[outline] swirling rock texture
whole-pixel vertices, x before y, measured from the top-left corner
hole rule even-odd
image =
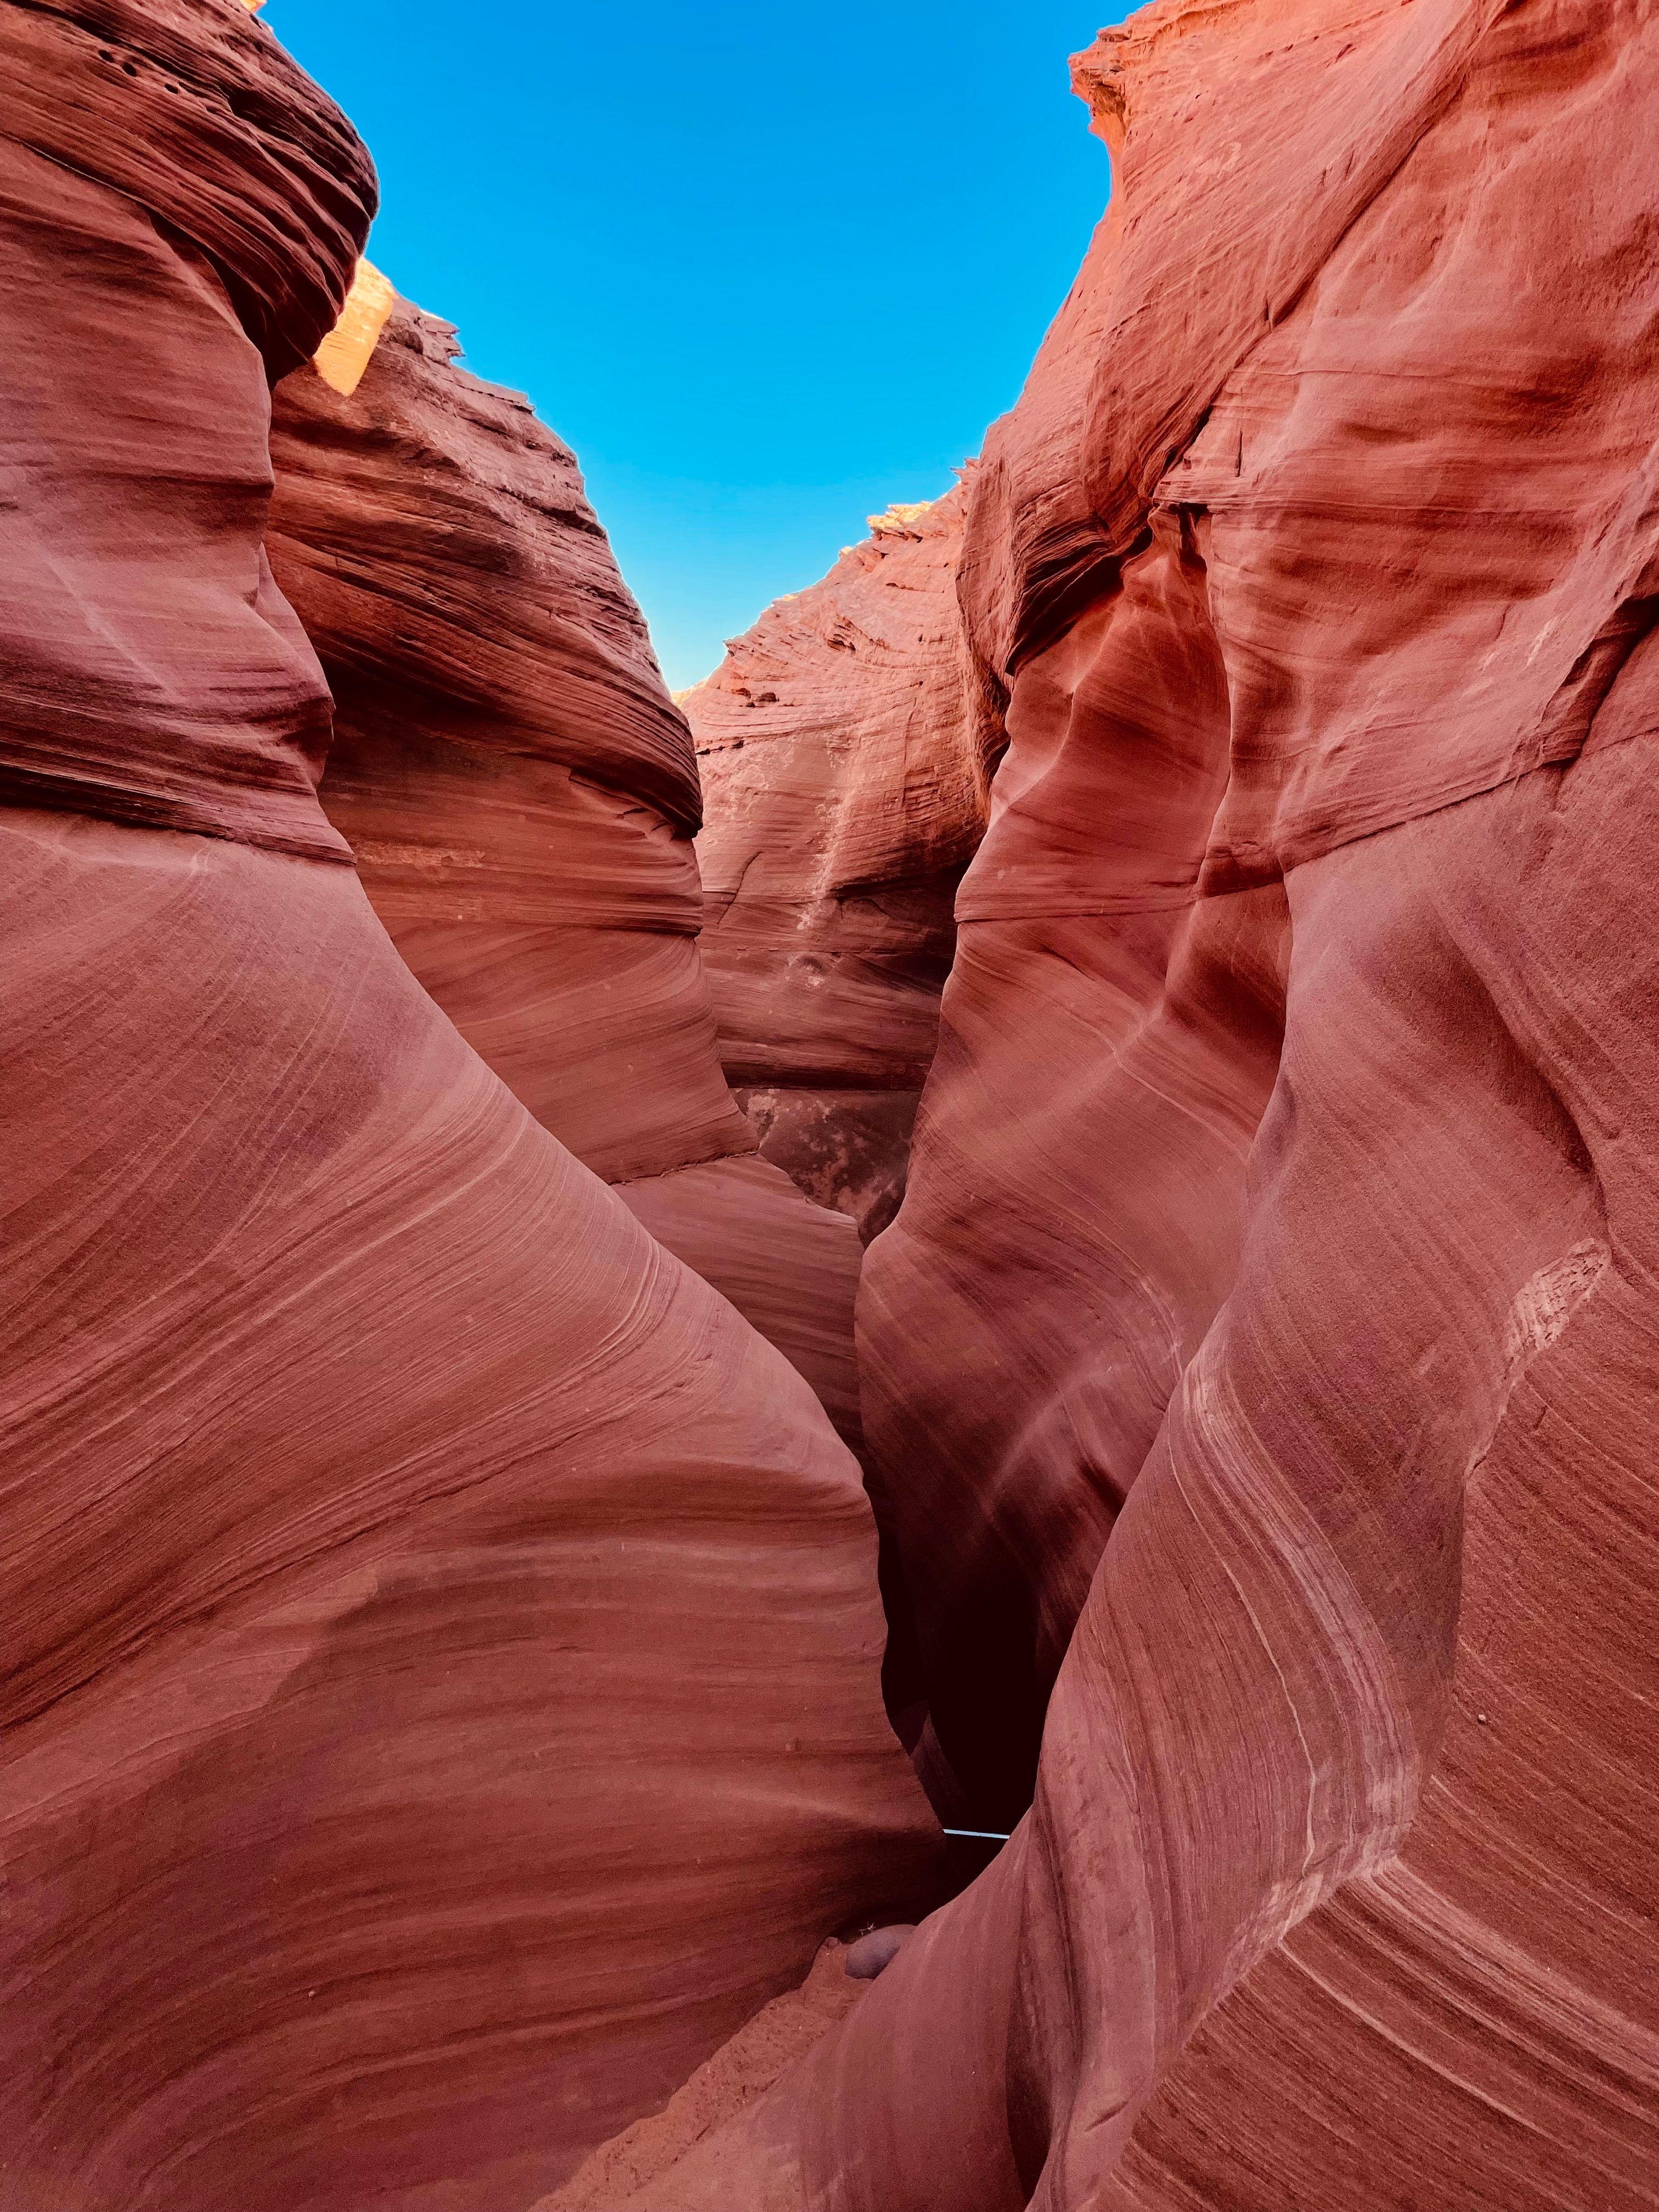
[[[1031,1808],[981,1880],[925,1923],[855,2010],[787,2077],[627,2202],[669,2212],[737,2203],[855,2212],[1632,2212],[1659,2203],[1659,946],[1650,894],[1659,852],[1659,11],[1642,0],[1162,0],[1075,64],[1115,164],[1114,203],[1014,413],[994,428],[974,483],[959,580],[991,746],[1006,732],[988,832],[958,896],[958,945],[901,1214],[868,1254],[859,1310],[867,1430],[916,1609],[937,1773],[986,1820]]]
[[[574,457],[520,398],[456,368],[451,327],[399,301],[354,389],[343,392],[307,366],[275,393],[271,446],[276,476],[268,544],[276,577],[319,652],[336,700],[335,734],[320,793],[328,817],[350,842],[369,898],[405,961],[467,1040],[546,1127],[617,1190],[653,1234],[719,1288],[811,1382],[845,1437],[858,1439],[852,1312],[860,1254],[854,1229],[764,1161],[722,1078],[696,939],[702,913],[692,838],[701,819],[697,772],[685,723],[662,684],[643,623],[584,491]]]
[[[793,1370],[533,1118],[457,1032],[397,956],[315,795],[330,709],[317,659],[265,566],[268,379],[309,353],[337,313],[373,207],[373,173],[351,131],[236,0],[13,0],[0,8],[0,279],[9,520],[0,669],[0,893],[5,923],[7,1422],[0,1540],[5,1555],[0,2202],[15,2212],[395,2212],[527,2206],[597,2142],[653,2106],[809,1963],[823,1936],[926,1876],[935,1832],[879,1706],[873,1534],[855,1466]]]
[[[778,601],[728,651],[720,669],[681,699],[695,734],[707,814],[699,848],[707,914],[702,958],[714,1001],[722,1066],[760,1134],[762,1152],[824,1204],[854,1214],[866,1241],[889,1224],[899,1204],[918,1100],[937,1042],[939,994],[954,950],[953,894],[987,819],[987,763],[969,700],[969,672],[955,586],[967,494],[960,484],[935,502],[890,507],[817,586]]]

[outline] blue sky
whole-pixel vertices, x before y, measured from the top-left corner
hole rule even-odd
[[[1066,56],[1130,10],[1111,0],[665,0],[643,10],[594,0],[510,5],[494,0],[269,0],[264,20],[349,112],[375,155],[384,198],[369,252],[405,294],[459,325],[468,367],[524,392],[574,450],[674,687],[696,680],[771,598],[816,579],[885,503],[936,495],[1018,390],[1108,197],[1109,161],[1067,85]]]

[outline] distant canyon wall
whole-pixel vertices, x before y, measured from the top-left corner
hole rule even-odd
[[[955,889],[985,827],[988,768],[970,703],[956,580],[967,495],[960,485],[936,501],[889,509],[819,584],[775,603],[682,702],[695,734],[708,819],[699,845],[706,908],[702,963],[713,997],[721,1062],[760,1136],[762,1150],[823,1202],[854,1216],[866,1241],[886,1226],[898,1206],[918,1102],[937,1042],[939,995],[953,955]]]

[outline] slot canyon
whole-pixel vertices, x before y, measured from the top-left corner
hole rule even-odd
[[[1070,58],[1078,125],[1103,140],[1100,224],[1018,398],[940,498],[890,505],[817,584],[774,602],[702,684],[672,696],[571,448],[363,258],[379,192],[369,149],[247,0],[0,0],[0,315],[5,319],[0,689],[0,908],[4,914],[4,1711],[0,1747],[0,2212],[1659,2212],[1659,0],[1157,0]]]

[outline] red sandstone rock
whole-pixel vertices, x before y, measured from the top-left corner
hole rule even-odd
[[[965,501],[960,487],[932,504],[890,508],[816,586],[778,601],[732,645],[719,671],[682,698],[696,736],[708,816],[699,846],[708,915],[702,956],[714,1000],[722,1063],[761,1136],[762,1150],[823,1202],[856,1214],[866,1240],[887,1224],[899,1202],[916,1102],[936,1045],[939,994],[951,957],[955,885],[984,828],[987,776],[969,711],[955,575]]]
[[[1274,6],[1163,1],[1078,65],[1118,160],[1115,203],[1014,414],[994,430],[975,483],[960,573],[975,653],[1007,740],[988,833],[959,895],[959,945],[903,1211],[869,1256],[860,1306],[866,1417],[905,1558],[942,1751],[982,1806],[1016,1809],[1042,1728],[1035,1805],[989,1872],[921,1928],[854,2014],[743,2119],[627,2202],[678,2212],[745,2203],[849,2211],[1391,2212],[1651,2212],[1659,2161],[1659,1522],[1651,1481],[1659,1357],[1659,951],[1649,892],[1659,847],[1659,15],[1580,0],[1285,0]]]
[[[1659,2146],[1655,1276],[1659,1276],[1655,933],[1659,274],[1651,243],[1659,29],[1645,5],[1498,0],[1164,2],[1079,68],[1121,155],[1120,197],[1016,412],[989,441],[961,559],[985,756],[1010,743],[975,866],[907,1205],[872,1257],[863,1319],[876,1438],[920,1610],[940,1771],[981,1803],[1018,1806],[1048,1700],[1035,1806],[975,1890],[927,1921],[843,2022],[755,2099],[834,2006],[769,2014],[575,2187],[608,2207],[1143,2212],[1652,2212]],[[201,252],[135,221],[132,184],[6,143],[8,371],[33,415],[5,727],[8,793],[79,805],[3,815],[19,1195],[6,1247],[28,1458],[9,1497],[8,1990],[0,2092],[8,2187],[28,2208],[524,2205],[734,2027],[918,1824],[872,1710],[866,1536],[849,1465],[788,1373],[511,1099],[394,958],[309,800],[322,713],[315,666],[258,566],[257,365]],[[726,1225],[693,1183],[760,1171],[733,1157],[635,1182],[702,1235]],[[444,767],[409,842],[459,872],[466,777]],[[277,362],[306,319],[270,283],[240,311]],[[165,35],[216,40],[223,9],[173,0]],[[506,834],[482,872],[503,897],[524,849]],[[24,52],[69,16],[7,8]],[[356,231],[319,252],[337,297]],[[176,572],[194,625],[167,629]]]
[[[329,725],[311,653],[270,579],[259,540],[269,492],[265,381],[307,354],[335,318],[374,202],[368,159],[342,117],[241,8],[210,0],[11,0],[0,13],[0,71],[6,90],[0,206],[8,239],[3,337],[8,382],[9,549],[0,634],[6,705],[0,727],[0,799],[68,805],[119,819],[211,831],[283,849],[338,856],[344,848],[313,803]],[[165,325],[153,313],[161,293],[170,299]],[[110,363],[128,359],[134,374],[112,378]]]
[[[831,1938],[823,1948],[805,1983],[769,2003],[677,2091],[661,2112],[647,2116],[596,2151],[563,2186],[532,2208],[531,2212],[607,2212],[672,2167],[698,2145],[750,2106],[832,2027],[849,2014],[863,1994],[862,1982],[848,1974],[849,1947]]]
[[[321,657],[336,699],[336,732],[320,795],[331,820],[350,842],[366,890],[404,959],[465,1037],[547,1127],[623,1195],[656,1236],[708,1279],[806,1375],[848,1438],[859,1436],[851,1324],[860,1249],[848,1222],[808,1202],[780,1170],[754,1159],[755,1139],[722,1078],[696,939],[702,913],[692,836],[701,817],[698,777],[685,721],[664,688],[639,611],[622,580],[569,452],[523,400],[455,368],[451,328],[399,301],[360,381],[345,395],[304,368],[277,388],[273,416],[272,568]]]
[[[0,2196],[21,2212],[368,2212],[529,2204],[801,1973],[827,1927],[901,1905],[930,1861],[932,1826],[879,1710],[873,1536],[854,1465],[792,1370],[523,1109],[436,1008],[396,954],[314,798],[329,703],[314,655],[264,567],[265,370],[307,349],[343,289],[368,215],[368,169],[345,127],[240,6],[192,0],[133,9],[0,8],[8,103],[0,142],[0,284],[15,471],[0,705],[8,1213],[0,1273],[9,1317],[4,1551]]]

